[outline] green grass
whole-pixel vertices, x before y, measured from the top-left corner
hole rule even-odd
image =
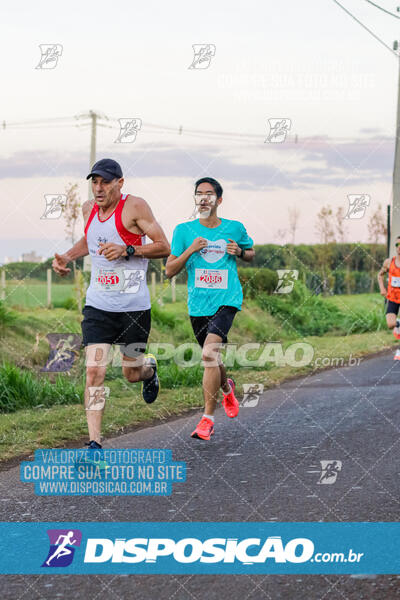
[[[361,311],[365,313],[376,310],[381,311],[384,315],[384,298],[379,294],[371,293],[373,294],[340,295],[334,296],[330,296],[325,299],[325,303],[333,305],[345,312]]]
[[[9,309],[6,305],[4,301],[0,301],[0,335],[4,335],[6,329],[15,324],[17,319],[17,314],[13,311]]]
[[[85,413],[82,407],[84,368],[83,353],[69,376],[64,374],[57,385],[56,375],[39,373],[48,356],[47,333],[80,333],[81,316],[77,311],[58,308],[50,310],[38,307],[14,310],[16,318],[13,323],[5,324],[3,334],[0,338],[0,363],[7,362],[20,367],[7,366],[0,370],[0,393],[3,386],[4,401],[0,408],[7,411],[0,414],[0,460],[30,452],[39,447],[52,447],[87,436]],[[384,324],[383,299],[377,294],[366,294],[354,296],[316,297],[301,296],[302,290],[291,298],[270,297],[275,304],[271,314],[262,308],[263,304],[259,299],[246,301],[244,308],[236,317],[228,339],[230,343],[268,342],[281,341],[284,348],[293,341],[306,341],[314,347],[315,357],[336,357],[360,356],[394,346],[395,340]],[[121,368],[109,367],[105,383],[111,390],[104,418],[103,434],[107,436],[116,435],[128,427],[145,423],[152,419],[162,419],[202,405],[201,381],[203,373],[201,365],[181,369],[172,360],[159,362],[162,390],[156,404],[149,406],[143,402],[140,395],[140,384],[129,384],[121,375]],[[176,344],[195,342],[188,315],[183,286],[177,286],[180,291],[176,304],[168,302],[166,286],[162,295],[164,306],[154,301],[152,308],[152,328],[149,341]],[[234,375],[240,396],[243,383],[262,383],[268,388],[289,377],[313,372],[313,364],[299,368],[270,364],[257,368],[235,366],[228,371]],[[323,335],[309,335],[317,329],[324,331]]]
[[[62,309],[50,309],[37,308],[33,311],[28,309],[17,311],[17,318],[14,325],[7,328],[5,334],[0,337],[0,363],[9,362],[21,367],[36,370],[44,365],[49,353],[49,345],[46,337],[46,333],[81,333],[80,323],[81,319],[78,311],[69,311]]]
[[[7,306],[28,308],[33,308],[40,307],[45,308],[47,305],[47,284],[42,282],[32,282],[27,280],[16,282],[7,282],[6,289],[6,302]],[[53,283],[51,290],[51,298],[53,304],[59,304],[63,302],[74,295],[74,288],[73,284],[69,284]]]
[[[28,453],[39,447],[47,448],[61,446],[70,440],[78,440],[88,436],[84,409],[78,404],[51,406],[0,414],[0,460]],[[199,384],[191,386],[181,385],[177,380],[174,387],[168,388],[163,379],[165,373],[161,372],[162,389],[156,403],[147,406],[140,397],[140,384],[130,384],[120,377],[114,379],[106,378],[105,385],[110,386],[110,395],[104,417],[103,426],[103,436],[112,436],[123,432],[126,428],[147,423],[151,420],[163,420],[173,415],[179,415],[192,408],[201,408],[203,404],[202,393]],[[315,347],[315,357],[335,357],[362,356],[393,346],[395,340],[389,333],[383,332],[334,337],[329,336],[304,338]],[[238,393],[241,397],[243,383],[263,383],[265,389],[272,387],[290,377],[311,373],[314,368],[311,365],[299,368],[287,366],[264,369],[243,368],[233,371]],[[170,384],[174,385],[172,372]],[[195,377],[202,374],[195,372]]]
[[[37,280],[28,278],[20,281],[14,280],[6,280],[6,299],[5,303],[7,307],[30,308],[34,308],[38,307],[45,308],[47,305],[47,283]],[[74,284],[64,282],[53,273],[52,278],[51,295],[52,305],[56,307],[62,307],[65,302],[75,298]],[[172,302],[172,293],[170,280],[165,279],[163,285],[156,283],[156,293],[155,298],[158,306]],[[176,284],[176,298],[177,302],[186,303],[187,294],[186,289],[186,285],[180,284]],[[149,280],[149,289],[151,290],[150,278]]]
[[[39,377],[30,371],[20,369],[16,366],[8,363],[4,363],[0,367],[0,412],[14,412],[21,409],[28,408],[48,407],[60,404],[73,404],[82,402],[84,386],[82,379],[74,380],[65,375],[58,374],[53,383],[45,376]]]

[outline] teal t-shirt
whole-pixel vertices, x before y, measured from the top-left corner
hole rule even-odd
[[[253,245],[253,240],[249,237],[243,224],[237,221],[225,219],[221,219],[221,224],[214,228],[205,227],[199,219],[179,224],[174,230],[171,248],[171,255],[180,256],[192,243],[198,236],[208,240],[208,246],[192,255],[185,264],[188,274],[188,307],[190,316],[210,316],[216,313],[219,307],[225,305],[236,307],[241,310],[243,294],[237,271],[237,257],[226,253],[226,246],[230,239],[235,241],[242,249],[250,249]]]

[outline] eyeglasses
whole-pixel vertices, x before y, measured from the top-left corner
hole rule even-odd
[[[400,246],[400,242],[396,242],[395,244],[395,248],[396,247]]]

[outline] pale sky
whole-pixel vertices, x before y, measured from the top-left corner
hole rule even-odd
[[[0,230],[0,261],[33,249],[46,256],[67,249],[63,221],[41,219],[45,205],[44,194],[63,194],[67,182],[79,183],[82,200],[86,200],[90,134],[86,121],[73,118],[93,108],[111,119],[97,130],[97,159],[109,156],[119,160],[127,177],[124,191],[145,197],[170,237],[176,224],[187,219],[192,211],[192,189],[194,180],[207,174],[221,181],[225,191],[221,216],[241,220],[257,243],[285,241],[289,207],[298,206],[300,213],[296,242],[316,243],[315,216],[323,205],[348,208],[347,194],[368,194],[372,199],[363,219],[347,221],[348,241],[368,241],[367,226],[369,216],[380,205],[390,204],[399,60],[330,0],[253,1],[154,2],[100,1],[58,3],[17,1],[2,8],[1,62],[2,100],[0,110],[0,196],[3,208]],[[390,47],[398,35],[398,21],[362,0],[343,0],[343,5],[369,27]],[[142,124],[134,143],[116,143],[119,118],[141,118]],[[268,119],[291,119],[291,127],[286,141],[279,144],[264,143],[269,132]],[[192,44],[213,44],[216,50],[207,69],[188,69],[193,59]],[[61,44],[62,52],[55,69],[36,69],[41,56],[39,44]],[[12,123],[67,117],[63,125],[16,126]],[[385,0],[380,5],[395,13],[397,4]],[[225,133],[254,135],[243,139]],[[152,128],[153,123],[173,130]],[[206,133],[190,135],[192,129]]]

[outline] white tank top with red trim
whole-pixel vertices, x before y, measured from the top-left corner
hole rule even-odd
[[[145,310],[151,308],[150,297],[146,277],[148,260],[134,255],[127,260],[123,257],[109,262],[103,255],[98,254],[100,243],[110,242],[123,245],[145,245],[147,236],[130,233],[123,225],[121,216],[123,207],[128,194],[121,194],[121,198],[114,212],[106,219],[102,221],[99,217],[98,204],[94,204],[85,228],[85,233],[92,264],[91,278],[86,297],[86,305],[103,310],[113,312],[125,312]]]

